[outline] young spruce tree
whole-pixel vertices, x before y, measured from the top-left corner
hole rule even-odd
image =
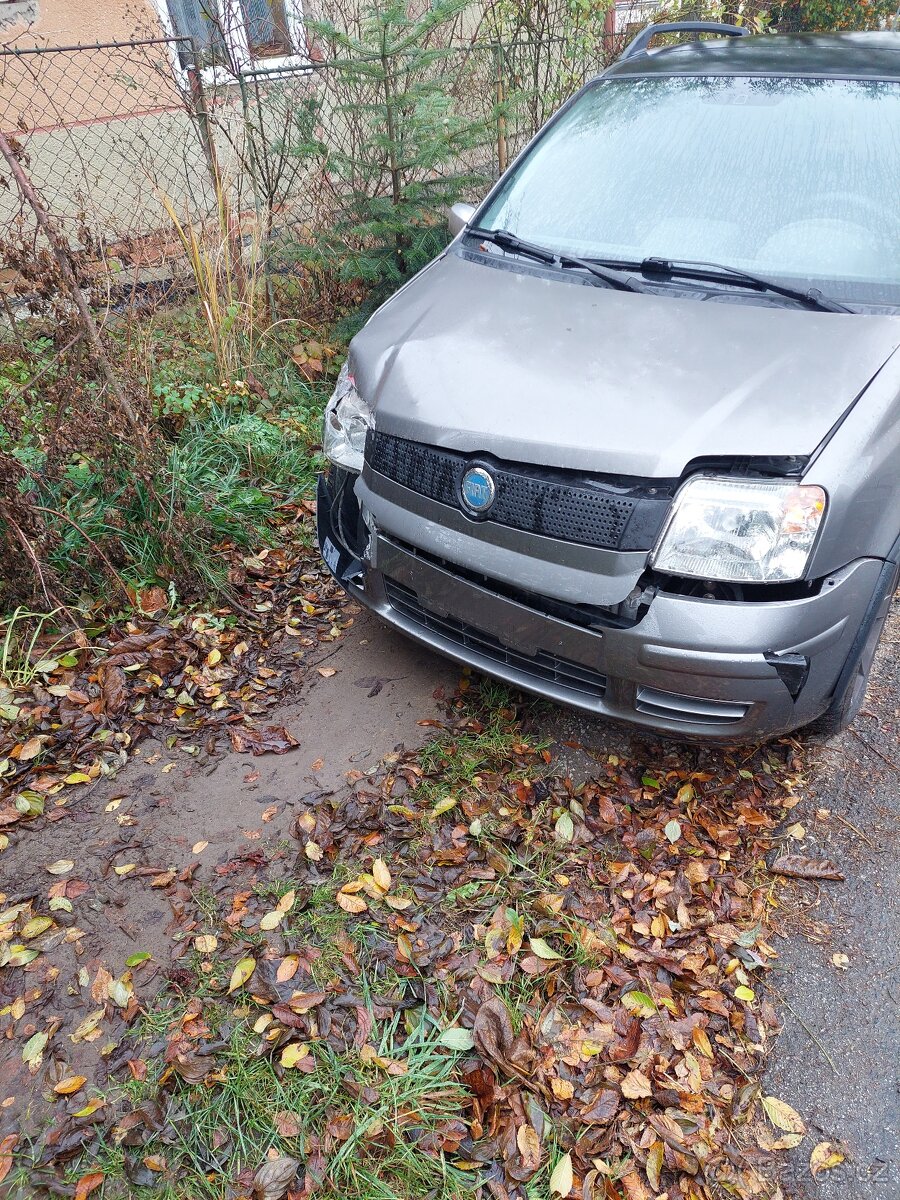
[[[339,262],[342,277],[366,281],[376,299],[383,298],[432,257],[446,242],[445,206],[477,193],[486,179],[464,167],[466,153],[491,141],[485,122],[462,115],[453,97],[454,73],[463,60],[464,47],[453,43],[454,30],[469,0],[438,0],[415,16],[400,0],[373,0],[350,20],[311,23],[328,62],[322,118],[325,122],[325,169],[333,190],[336,214],[331,232],[317,246],[316,254]]]

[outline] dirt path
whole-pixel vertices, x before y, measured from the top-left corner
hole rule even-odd
[[[149,741],[117,778],[93,789],[59,821],[46,823],[39,836],[24,831],[2,856],[3,886],[9,904],[47,891],[47,867],[63,858],[76,861],[70,877],[81,889],[71,925],[84,933],[70,943],[65,939],[66,913],[59,913],[60,938],[47,949],[60,973],[53,1002],[63,1023],[103,1003],[108,980],[124,976],[128,957],[143,952],[152,957],[134,971],[135,990],[140,1000],[153,995],[192,931],[183,918],[191,894],[226,877],[236,886],[266,858],[286,858],[295,803],[310,793],[340,789],[373,769],[398,746],[415,747],[429,735],[425,721],[436,717],[459,677],[458,669],[362,616],[326,661],[330,675],[312,674],[301,698],[271,715],[297,739],[300,746],[285,756],[232,754],[208,764]],[[788,1200],[842,1200],[860,1195],[883,1200],[899,1195],[897,1064],[897,820],[896,717],[900,665],[890,649],[882,656],[867,710],[854,731],[816,750],[808,795],[796,812],[807,838],[793,849],[840,862],[848,880],[788,893],[794,910],[787,924],[819,939],[818,945],[799,935],[776,940],[782,971],[775,981],[785,1024],[766,1082],[766,1090],[789,1102],[806,1118],[810,1133],[790,1158],[784,1187]],[[589,778],[598,756],[621,751],[637,760],[655,740],[550,707],[546,726],[573,778]],[[17,1057],[0,1077],[0,1117],[36,1134],[44,1117],[39,1095],[44,1074],[32,1075]],[[66,1048],[65,1073],[95,1078],[124,1065],[116,1048],[117,1031],[102,1024]],[[849,1161],[814,1181],[808,1171],[810,1149],[818,1141],[845,1142]],[[15,1034],[18,1044],[50,998],[31,995]],[[173,894],[153,889],[154,878],[172,870],[184,885]],[[846,971],[832,964],[832,954],[848,955]],[[0,985],[0,1009],[15,998]],[[36,1098],[32,1111],[21,1111],[28,1095]]]

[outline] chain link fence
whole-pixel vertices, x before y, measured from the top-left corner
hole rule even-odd
[[[0,51],[0,129],[14,146],[34,186],[72,243],[110,244],[160,229],[160,194],[167,194],[180,209],[196,217],[208,211],[213,197],[201,105],[198,111],[191,73],[180,68],[181,57],[190,56],[190,42],[183,39],[146,39],[126,43]],[[24,219],[19,196],[6,177],[0,190],[0,230]]]
[[[150,38],[75,46],[0,50],[0,129],[49,213],[88,274],[119,273],[119,282],[171,277],[182,252],[165,203],[185,222],[200,224],[217,214],[223,195],[245,238],[260,236],[266,244],[314,237],[329,225],[340,202],[323,148],[339,146],[346,155],[365,125],[356,126],[339,64],[321,60],[314,51],[298,66],[228,73],[203,61],[203,54],[191,38]],[[487,188],[566,97],[615,57],[627,37],[601,15],[582,27],[575,22],[562,38],[547,30],[520,29],[506,42],[483,30],[467,38],[452,36],[435,70],[456,111],[478,131],[459,168]],[[0,249],[35,238],[35,216],[0,158]],[[0,295],[4,290],[4,263],[0,261]],[[634,0],[641,15],[645,0]]]

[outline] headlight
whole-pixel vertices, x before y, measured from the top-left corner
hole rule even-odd
[[[372,410],[359,394],[349,367],[349,363],[345,363],[340,372],[334,392],[325,409],[322,444],[324,453],[334,464],[352,471],[361,472],[363,464],[366,434],[373,424]]]
[[[795,581],[802,578],[826,508],[826,495],[821,487],[778,481],[739,480],[727,478],[698,477],[688,480],[678,492],[668,520],[650,559],[657,570],[678,575],[730,582],[762,582]]]

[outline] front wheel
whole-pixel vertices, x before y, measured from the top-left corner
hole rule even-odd
[[[825,713],[810,726],[811,732],[833,735],[843,731],[849,727],[860,712],[865,698],[872,665],[890,609],[900,576],[900,566],[895,566],[887,589],[870,623],[856,661],[845,680],[839,680],[839,688]]]

